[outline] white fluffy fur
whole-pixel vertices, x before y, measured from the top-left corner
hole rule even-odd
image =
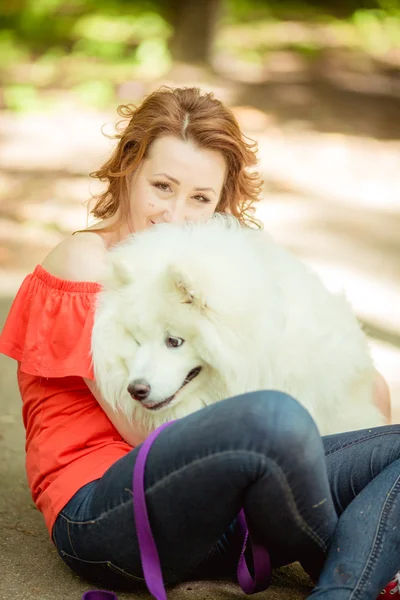
[[[181,417],[227,397],[252,390],[275,389],[291,394],[308,409],[323,434],[381,425],[385,420],[372,402],[373,366],[365,337],[346,300],[327,291],[318,278],[297,259],[272,241],[268,233],[242,228],[235,219],[218,216],[203,224],[182,226],[160,225],[132,237],[110,252],[110,274],[99,297],[92,339],[92,348],[96,382],[105,401],[130,419],[135,430],[145,435],[164,422]],[[152,386],[148,401],[153,407],[178,391],[189,370],[202,365],[202,372],[181,390],[168,406],[159,409],[147,408],[130,396],[126,388],[134,379],[144,379]],[[168,334],[186,340],[179,348],[166,347],[165,341]]]

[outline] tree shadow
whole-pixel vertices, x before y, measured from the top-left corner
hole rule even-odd
[[[293,121],[303,122],[313,130],[324,133],[340,133],[348,135],[366,136],[381,140],[400,140],[400,72],[393,77],[394,95],[383,93],[378,87],[373,91],[359,91],[355,83],[353,90],[351,84],[351,75],[348,75],[349,85],[345,87],[338,81],[325,80],[309,71],[297,80],[285,81],[284,77],[279,81],[266,81],[258,83],[245,83],[235,82],[236,95],[235,104],[250,106],[274,116],[281,124]]]

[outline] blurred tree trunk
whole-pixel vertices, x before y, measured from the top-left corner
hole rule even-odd
[[[214,33],[220,7],[221,0],[171,0],[168,4],[169,19],[171,24],[174,28],[174,35],[171,41],[171,51],[174,59],[179,61],[208,63],[210,59],[211,48],[214,37]]]

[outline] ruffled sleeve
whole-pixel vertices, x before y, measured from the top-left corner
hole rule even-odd
[[[0,351],[20,362],[20,368],[23,372],[48,378],[54,377],[77,376],[94,379],[91,355],[91,338],[96,297],[101,288],[100,284],[92,282],[81,282],[62,280],[49,273],[39,265],[23,282],[13,303],[0,338]]]

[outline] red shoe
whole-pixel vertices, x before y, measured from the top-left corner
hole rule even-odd
[[[378,600],[382,600],[389,599],[395,600],[395,598],[400,598],[400,572],[396,576],[381,592]]]

